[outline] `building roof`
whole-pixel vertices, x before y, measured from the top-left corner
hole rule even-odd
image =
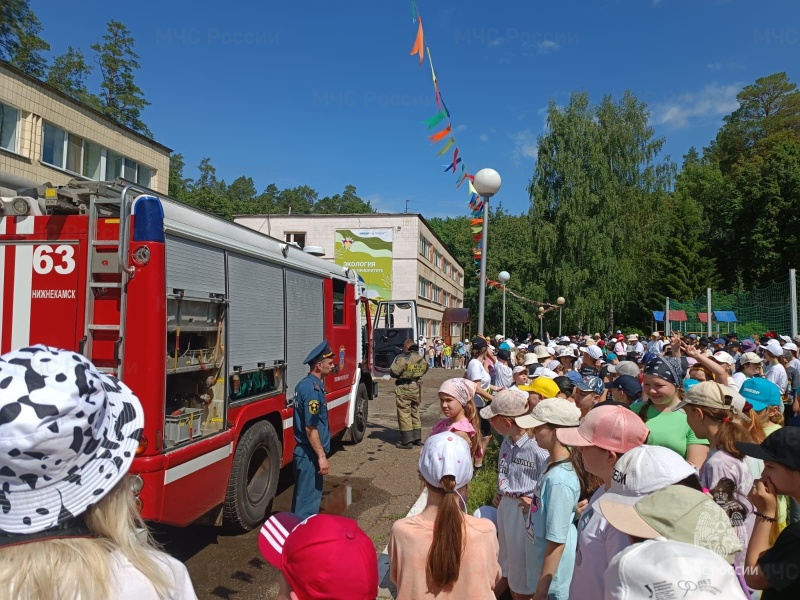
[[[85,103],[81,102],[50,85],[36,78],[29,75],[5,61],[0,60],[0,67],[7,70],[34,85],[48,92],[58,96],[66,102],[92,113],[100,119],[108,124],[119,128],[130,134],[143,140],[171,154],[172,149],[145,135],[109,117],[100,111]]]

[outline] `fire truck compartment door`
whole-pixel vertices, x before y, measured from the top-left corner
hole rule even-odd
[[[230,363],[231,367],[240,367],[244,371],[256,369],[259,363],[273,364],[274,360],[284,360],[285,337],[283,316],[284,312],[284,284],[282,267],[255,259],[231,253],[228,260],[229,278],[229,307]]]
[[[308,374],[308,367],[302,363],[308,354],[324,337],[323,281],[320,277],[287,269],[286,274],[286,306],[288,339],[286,344],[287,360],[287,398],[293,397],[296,384]]]
[[[177,289],[185,291],[187,295],[192,296],[191,292],[196,292],[205,297],[209,294],[225,294],[225,257],[222,249],[172,235],[166,234],[167,293],[171,293]]]

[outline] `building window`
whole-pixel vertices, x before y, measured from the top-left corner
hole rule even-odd
[[[19,111],[4,104],[0,103],[0,148],[16,153],[18,150]]]
[[[305,247],[306,241],[306,232],[286,232],[285,235],[285,241],[288,243],[295,244],[301,249]]]
[[[419,242],[419,254],[426,257],[430,257],[429,256],[432,246],[430,242],[424,236],[420,235]]]
[[[438,251],[434,249],[433,256],[433,260],[434,264],[437,268],[441,268],[442,266],[442,256]]]
[[[53,126],[48,123],[44,123],[42,157],[42,161],[47,164],[60,168],[64,168],[64,161],[66,138],[66,132]]]
[[[431,326],[432,331],[431,335],[437,338],[440,334],[440,322],[438,321],[431,321],[432,327]]]
[[[430,282],[426,279],[420,276],[419,279],[419,296],[426,299],[430,298],[431,286]]]
[[[45,122],[43,128],[42,163],[97,181],[123,178],[146,187],[151,187],[153,170],[133,160],[117,154],[83,138],[65,131],[55,126]]]
[[[345,298],[346,282],[341,280],[333,279],[333,325],[345,325],[345,313],[344,309],[345,303]]]

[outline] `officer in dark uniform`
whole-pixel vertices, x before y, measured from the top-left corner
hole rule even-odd
[[[303,519],[319,512],[323,486],[323,476],[329,473],[329,464],[326,456],[330,449],[330,432],[323,379],[333,368],[333,355],[327,341],[323,341],[308,356],[303,363],[310,367],[310,373],[295,386],[293,428],[296,445],[293,455],[293,465],[295,484],[292,505],[292,513]]]

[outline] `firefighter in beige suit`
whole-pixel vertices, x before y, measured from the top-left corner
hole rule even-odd
[[[419,348],[414,340],[409,339],[404,342],[403,353],[397,356],[390,367],[390,376],[395,379],[395,389],[397,413],[400,435],[400,441],[396,444],[398,448],[409,449],[416,445],[421,445],[421,423],[419,415],[419,408],[421,393],[421,379],[428,370],[428,365],[425,359],[419,353]]]

